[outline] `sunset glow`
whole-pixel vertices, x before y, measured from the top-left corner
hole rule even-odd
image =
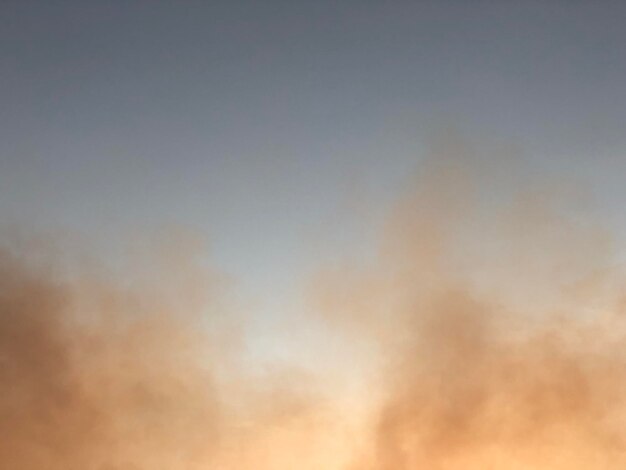
[[[0,467],[10,470],[619,470],[626,468],[626,213],[626,65],[625,4],[618,2],[290,2],[52,2],[24,0],[0,5],[1,134],[0,143]]]

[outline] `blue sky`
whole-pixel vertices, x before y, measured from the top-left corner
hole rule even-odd
[[[431,136],[450,126],[473,138],[509,142],[537,174],[566,175],[584,180],[620,239],[626,234],[622,200],[626,200],[626,43],[624,2],[505,1],[369,2],[84,2],[4,1],[0,7],[0,224],[38,230],[66,230],[78,235],[106,254],[133,232],[171,225],[187,227],[210,240],[211,258],[257,302],[258,329],[277,333],[274,315],[283,318],[299,301],[290,295],[321,259],[331,259],[370,242],[377,223],[419,165]],[[261,335],[258,340],[280,350],[280,342]]]

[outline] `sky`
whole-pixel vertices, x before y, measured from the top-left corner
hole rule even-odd
[[[1,0],[0,5],[0,417],[0,458],[16,470],[110,470],[133,469],[316,470],[624,469],[626,465],[625,294],[626,264],[626,2],[615,0],[389,1]]]
[[[322,261],[359,253],[371,244],[387,208],[419,169],[432,137],[451,129],[472,139],[510,145],[532,174],[566,175],[584,182],[619,239],[626,237],[626,222],[621,201],[626,200],[626,88],[626,4],[618,1],[579,1],[293,2],[191,1],[176,2],[6,1],[0,7],[0,224],[45,233],[71,233],[101,254],[117,253],[129,235],[180,226],[208,240],[210,260],[235,281],[251,313],[253,354],[277,357],[294,354],[294,340],[285,320],[303,306],[296,292]]]

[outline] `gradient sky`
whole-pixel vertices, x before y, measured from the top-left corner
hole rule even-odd
[[[626,57],[626,3],[621,1],[491,1],[379,2],[354,1],[174,2],[148,1],[119,2],[5,0],[0,7],[0,224],[46,230],[67,230],[81,235],[105,252],[131,232],[171,224],[190,228],[209,238],[212,256],[220,269],[232,275],[257,302],[259,325],[298,303],[287,294],[315,265],[320,256],[331,256],[363,241],[360,209],[375,219],[417,168],[429,136],[450,125],[468,135],[511,142],[539,173],[570,174],[586,180],[617,233],[626,237]],[[287,347],[273,336],[258,335],[264,349]]]

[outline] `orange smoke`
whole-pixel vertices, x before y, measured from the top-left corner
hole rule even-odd
[[[621,469],[626,467],[626,351],[622,275],[612,261],[611,239],[592,218],[570,202],[567,187],[510,176],[514,158],[503,163],[498,149],[485,157],[464,143],[447,139],[421,166],[411,191],[395,208],[371,259],[337,263],[315,276],[312,297],[317,310],[333,329],[344,331],[346,342],[367,347],[361,362],[345,374],[368,371],[351,409],[318,388],[316,371],[288,370],[259,379],[247,377],[237,355],[242,344],[223,279],[201,264],[193,243],[175,243],[142,260],[143,269],[129,268],[120,278],[82,269],[63,273],[38,265],[22,250],[0,250],[0,461],[10,470],[251,470],[350,470]]]
[[[156,298],[130,291],[123,286],[84,277],[73,281],[60,279],[50,271],[29,266],[23,256],[5,251],[0,252],[0,405],[0,459],[6,467],[18,470],[48,469],[55,470],[173,468],[201,468],[197,463],[205,459],[217,445],[222,414],[217,399],[212,375],[201,359],[205,353],[189,318],[184,321],[167,312],[168,297]]]
[[[141,256],[141,267],[128,267],[118,276],[74,266],[69,272],[62,272],[57,264],[45,265],[25,251],[0,249],[0,463],[13,470],[187,470],[215,468],[238,470],[249,468],[268,470],[334,468],[342,454],[340,420],[313,390],[305,373],[276,373],[260,382],[244,377],[236,355],[239,345],[236,317],[222,278],[199,264],[200,255],[188,241],[178,241],[160,246],[155,253]]]
[[[369,437],[351,468],[359,470],[588,469],[617,469],[626,466],[626,358],[621,279],[611,260],[610,240],[590,216],[561,198],[564,188],[510,177],[505,186],[495,187],[494,172],[513,167],[513,162],[479,154],[455,140],[436,145],[430,158],[423,164],[412,192],[398,206],[390,220],[380,249],[370,264],[324,270],[315,281],[315,300],[328,319],[351,335],[368,336],[384,362],[373,389],[382,399],[374,399]]]

